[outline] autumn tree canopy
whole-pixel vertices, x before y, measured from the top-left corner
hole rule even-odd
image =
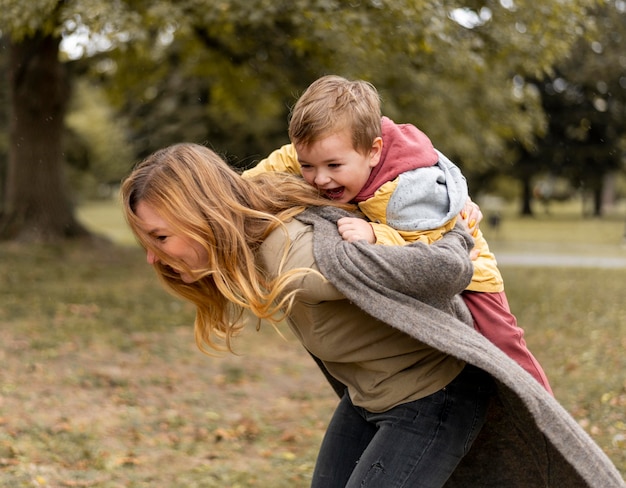
[[[73,216],[72,200],[64,179],[62,141],[64,120],[75,70],[69,68],[72,63],[82,63],[80,72],[103,84],[120,116],[130,121],[129,132],[138,157],[170,142],[189,140],[204,142],[244,163],[267,152],[286,140],[286,115],[297,94],[315,78],[328,72],[371,80],[379,89],[384,99],[384,112],[400,122],[412,122],[426,130],[438,147],[469,168],[504,163],[513,138],[530,148],[547,127],[538,92],[527,80],[540,79],[568,55],[575,42],[588,31],[594,0],[567,1],[487,0],[479,2],[392,0],[345,2],[337,0],[175,0],[0,0],[0,31],[9,48],[10,133],[5,187],[1,197],[0,234],[3,238],[65,238],[85,233]],[[82,31],[101,46],[100,51],[72,62],[58,50],[61,39]]]

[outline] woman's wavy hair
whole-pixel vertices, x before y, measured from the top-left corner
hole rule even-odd
[[[203,146],[191,143],[180,143],[157,151],[138,164],[123,182],[121,192],[125,217],[140,244],[160,258],[154,266],[161,281],[170,292],[193,303],[196,307],[195,336],[199,348],[206,353],[211,349],[232,351],[231,340],[243,327],[243,312],[247,309],[260,319],[265,319],[274,324],[281,320],[291,304],[297,291],[292,284],[311,269],[297,269],[268,278],[256,263],[256,251],[271,231],[284,227],[284,223],[310,206],[337,205],[319,195],[318,191],[298,177],[279,173],[266,173],[245,180],[213,151]],[[207,263],[200,269],[191,270],[182,262],[173,263],[158,247],[154,237],[146,234],[135,212],[140,201],[148,204],[179,235],[201,244],[208,253]],[[184,283],[180,275],[162,261],[200,277],[196,282]]]

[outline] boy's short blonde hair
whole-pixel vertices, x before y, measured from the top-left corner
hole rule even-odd
[[[361,80],[352,81],[339,76],[329,75],[320,78],[311,84],[298,100],[292,110],[289,125],[289,136],[292,143],[307,146],[328,135],[347,129],[351,131],[354,149],[361,153],[367,153],[371,148],[374,139],[381,136],[381,101],[377,90],[371,83]]]

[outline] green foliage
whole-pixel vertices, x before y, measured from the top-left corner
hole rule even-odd
[[[136,160],[164,145],[185,140],[209,144],[236,165],[248,165],[287,141],[286,127],[289,108],[308,83],[323,74],[332,73],[371,80],[381,91],[384,113],[401,122],[412,122],[424,130],[439,148],[460,164],[473,181],[488,181],[485,176],[503,173],[525,178],[534,166],[521,164],[519,172],[514,170],[520,152],[531,152],[550,127],[539,89],[528,81],[555,75],[563,60],[571,56],[573,69],[587,80],[595,80],[595,74],[620,66],[619,47],[608,58],[578,58],[580,38],[598,42],[597,35],[614,36],[617,32],[596,8],[599,4],[617,6],[622,3],[585,0],[575,2],[518,0],[513,1],[365,0],[353,2],[334,0],[224,0],[209,3],[204,0],[93,0],[37,1],[0,0],[5,15],[0,22],[2,34],[18,41],[38,29],[66,37],[76,32],[86,36],[89,47],[82,58],[72,62],[74,72],[89,77],[90,83],[104,87],[112,106],[128,123],[128,137],[133,143],[134,155],[120,154],[118,159]],[[83,130],[75,134],[78,140],[90,141]],[[616,144],[614,154],[624,153],[624,143]],[[576,70],[582,61],[590,69]]]
[[[125,120],[114,112],[104,95],[99,87],[87,84],[83,79],[77,84],[74,96],[74,103],[67,116],[66,121],[67,128],[75,134],[84,148],[84,153],[74,161],[71,167],[76,191],[84,197],[88,196],[95,197],[107,187],[119,183],[128,172],[134,158],[132,147],[127,140],[128,132],[125,127]]]
[[[361,2],[236,0],[209,2],[194,0],[148,2],[135,0],[109,2],[85,0],[23,2],[3,0],[10,14],[5,27],[15,36],[42,26],[56,8],[59,13],[56,29],[65,35],[86,26],[92,36],[108,37],[111,47],[121,47],[121,56],[112,53],[118,106],[134,112],[132,98],[119,103],[119,93],[134,93],[133,83],[142,84],[146,95],[133,100],[156,105],[156,120],[165,120],[167,141],[194,133],[191,129],[201,123],[219,146],[229,145],[235,153],[266,151],[265,137],[275,142],[285,123],[286,110],[300,90],[321,73],[332,72],[373,80],[385,95],[386,109],[393,116],[425,127],[442,148],[469,164],[490,165],[505,153],[505,142],[513,137],[530,144],[535,134],[541,134],[545,126],[534,93],[512,85],[513,75],[540,77],[565,55],[589,21],[588,8],[595,3],[591,0],[573,4],[554,1],[538,4],[532,1],[467,3],[428,1],[365,1]],[[183,100],[167,94],[167,79],[173,69],[180,71],[178,79],[206,95]],[[166,95],[165,105],[173,103],[190,114],[173,118],[159,109],[154,93]],[[462,9],[472,26],[462,26],[451,17]],[[147,140],[145,153],[153,149],[155,144]],[[163,38],[173,38],[176,42],[163,42]]]
[[[368,1],[348,3],[336,1],[228,1],[207,3],[199,0],[184,0],[170,7],[167,2],[153,2],[149,8],[141,2],[128,3],[159,29],[148,29],[143,37],[134,39],[121,54],[111,53],[112,65],[110,91],[121,109],[140,119],[139,135],[141,155],[154,149],[154,139],[166,143],[181,139],[206,140],[220,151],[245,157],[265,154],[285,140],[287,109],[311,80],[327,72],[369,79],[377,85],[384,97],[386,113],[400,121],[412,122],[424,128],[440,148],[469,167],[491,167],[512,158],[506,143],[515,138],[530,148],[536,136],[544,134],[546,126],[537,92],[523,83],[524,77],[549,72],[555,60],[563,58],[590,21],[587,9],[595,3],[591,0],[572,4],[555,1],[539,4],[528,0],[514,3],[491,1],[469,6],[435,1]],[[471,27],[462,26],[451,17],[461,10],[475,19]],[[154,110],[152,119],[161,121],[162,128],[145,122],[145,110]],[[185,111],[172,114],[168,107],[184,107]],[[189,97],[181,97],[179,86],[186,86]]]
[[[542,172],[567,178],[575,188],[593,193],[595,201],[593,212],[598,216],[605,210],[602,206],[602,193],[607,175],[613,177],[616,172],[625,172],[623,163],[626,145],[626,82],[624,76],[626,69],[626,8],[622,2],[609,2],[594,12],[595,28],[579,39],[567,57],[556,64],[550,78],[533,82],[541,95],[542,106],[549,119],[548,130],[535,146],[522,151],[522,156],[515,169],[518,174],[524,173],[536,175]]]
[[[0,19],[0,32],[7,34],[15,42],[20,42],[23,38],[33,36],[38,33],[47,35],[52,34],[56,36],[68,35],[85,26],[87,27],[92,35],[101,35],[109,38],[112,43],[122,40],[128,40],[128,34],[140,32],[141,18],[137,13],[129,9],[127,3],[123,0],[30,0],[26,2],[21,0],[0,0],[0,11],[4,12]],[[123,33],[122,39],[117,35]]]
[[[449,3],[443,8],[420,11],[408,7],[407,27],[398,37],[392,37],[391,60],[384,72],[393,82],[382,81],[379,85],[388,88],[387,99],[399,99],[393,113],[401,114],[427,131],[438,146],[468,169],[477,170],[501,165],[503,161],[510,162],[512,155],[507,152],[507,142],[516,139],[530,147],[536,136],[544,133],[546,126],[537,91],[527,87],[522,80],[529,75],[541,76],[550,69],[552,61],[566,56],[572,43],[581,33],[585,22],[583,2],[576,6],[552,3],[510,2],[481,2],[472,10],[471,3],[463,9],[465,16],[474,15],[473,28],[462,27],[448,18],[455,6]],[[407,52],[411,53],[409,69],[405,69]],[[393,94],[401,93],[402,99]],[[397,7],[404,10],[404,4]]]
[[[9,33],[13,40],[18,42],[25,37],[33,36],[37,32],[42,31],[49,34],[58,28],[55,12],[59,5],[59,0],[34,0],[26,2],[18,0],[0,0],[0,10],[3,14],[0,18],[0,31],[4,34]]]

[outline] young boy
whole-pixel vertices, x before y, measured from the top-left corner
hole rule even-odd
[[[338,220],[338,231],[347,242],[364,239],[371,243],[400,245],[418,240],[433,243],[454,226],[468,199],[466,182],[459,169],[434,147],[426,135],[410,124],[397,124],[382,115],[379,95],[372,85],[363,81],[350,81],[338,76],[325,76],[311,84],[294,106],[289,123],[289,136],[292,143],[277,150],[255,167],[244,172],[244,178],[268,171],[283,171],[300,175],[329,199],[356,203],[370,222],[357,218],[346,218]],[[474,231],[476,256],[472,281],[462,295],[474,319],[475,328],[523,367],[551,393],[551,388],[543,370],[526,346],[523,334],[510,310],[504,290],[503,281],[494,256],[480,230]]]

